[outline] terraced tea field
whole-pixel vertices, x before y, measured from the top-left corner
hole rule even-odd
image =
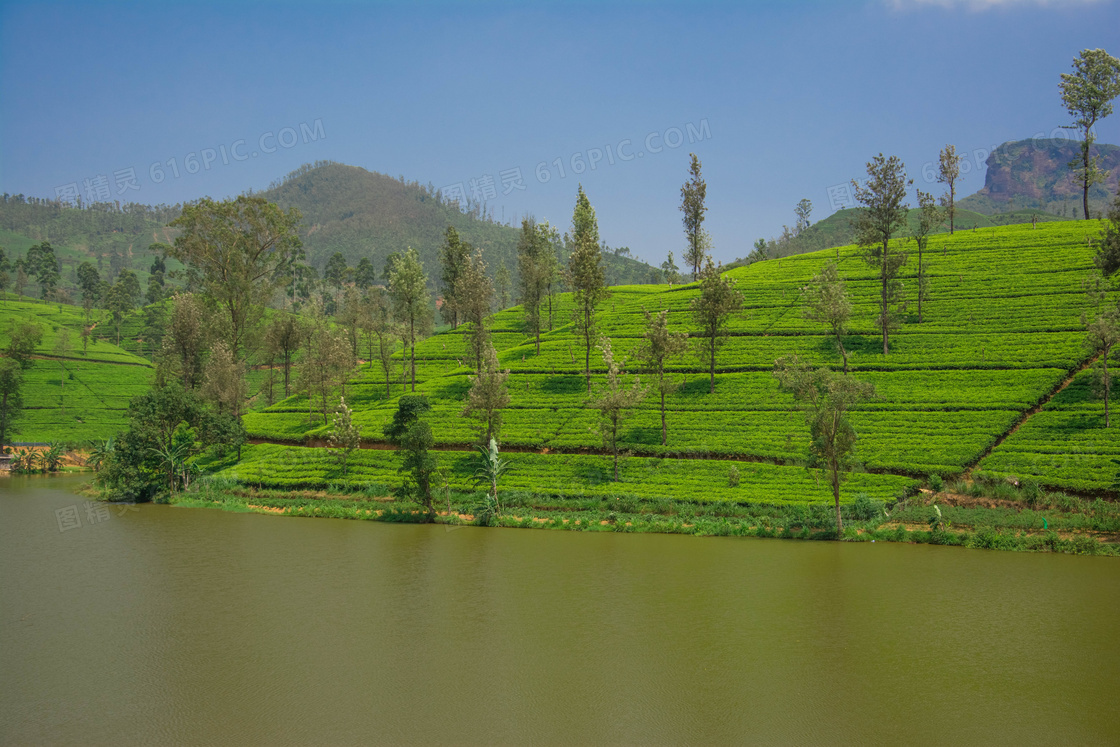
[[[24,371],[22,392],[23,410],[16,422],[17,432],[15,440],[26,442],[60,442],[77,445],[111,436],[127,426],[127,410],[130,399],[147,391],[151,382],[152,369],[150,362],[93,335],[84,351],[79,333],[85,321],[83,309],[74,306],[6,300],[0,303],[0,348],[6,348],[9,342],[9,323],[31,322],[39,325],[44,337],[36,350],[31,367]],[[69,334],[70,350],[64,355],[58,355],[55,346],[63,329]]]
[[[958,474],[972,467],[1005,434],[1086,360],[1080,315],[1088,305],[1080,283],[1092,269],[1091,239],[1100,231],[1099,223],[1080,221],[982,229],[932,237],[925,258],[932,285],[920,325],[916,318],[915,256],[904,269],[910,314],[885,356],[874,325],[876,277],[853,246],[730,270],[745,298],[744,309],[730,322],[731,337],[719,355],[715,392],[709,394],[707,373],[696,354],[683,356],[669,367],[683,386],[668,398],[668,444],[660,446],[660,421],[655,399],[649,396],[625,425],[624,449],[645,457],[702,456],[795,464],[807,451],[806,429],[789,396],[779,392],[771,373],[775,358],[793,353],[819,364],[839,366],[839,356],[824,326],[803,318],[802,290],[819,269],[838,255],[854,311],[846,339],[853,375],[875,383],[880,397],[854,413],[858,456],[870,472],[919,477],[932,473]],[[502,441],[508,446],[539,451],[594,452],[600,447],[582,376],[582,352],[569,324],[570,300],[562,295],[554,310],[556,329],[543,335],[540,353],[524,333],[518,307],[493,315],[492,328],[502,367],[510,369],[511,406],[505,411]],[[1047,486],[1105,490],[1115,477],[1116,438],[1091,424],[1104,403],[1089,400],[1080,378],[983,461],[983,471],[1029,474]],[[466,332],[462,329],[430,337],[418,346],[417,389],[432,399],[432,429],[439,444],[465,446],[475,438],[476,424],[460,416],[469,376]],[[599,313],[601,332],[611,337],[617,357],[632,354],[641,342],[645,310],[668,309],[672,328],[691,332],[688,305],[699,293],[694,285],[615,287]],[[245,417],[246,427],[257,438],[299,442],[325,435],[322,418],[309,419],[307,398],[297,396]],[[364,439],[379,442],[402,388],[398,383],[387,401],[379,372],[364,372],[346,388]],[[555,461],[555,478],[544,467],[531,469],[540,487],[566,485],[561,461]],[[791,485],[807,473],[799,467],[782,467]],[[844,488],[849,499],[859,492],[854,481]],[[604,365],[596,354],[592,365],[601,374]],[[1079,461],[1069,458],[1070,445],[1079,450]],[[720,480],[706,482],[717,493]],[[540,459],[568,459],[552,453]],[[632,361],[629,372],[642,373]]]

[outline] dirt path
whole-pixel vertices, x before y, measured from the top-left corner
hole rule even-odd
[[[1026,410],[1022,414],[1010,428],[1002,434],[984,451],[974,461],[969,464],[963,473],[963,479],[971,479],[973,470],[989,455],[1020,428],[1031,417],[1039,412],[1056,396],[1071,384],[1075,377],[1093,364],[1099,356],[1093,356],[1084,362],[1057,385],[1034,406]]]

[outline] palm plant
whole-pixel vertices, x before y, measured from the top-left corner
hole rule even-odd
[[[86,459],[86,464],[92,468],[97,472],[112,458],[115,447],[115,439],[112,437],[101,441],[96,441],[92,443],[89,455]]]
[[[63,445],[57,442],[53,442],[49,446],[47,450],[40,455],[42,463],[46,471],[53,472],[57,472],[60,468],[64,457],[67,451]]]

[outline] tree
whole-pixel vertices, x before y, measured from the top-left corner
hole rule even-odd
[[[618,446],[622,424],[631,409],[645,397],[648,389],[642,386],[639,379],[635,377],[631,387],[625,388],[620,367],[614,356],[609,338],[603,337],[598,345],[607,368],[606,382],[589,401],[590,406],[599,411],[600,422],[598,431],[603,440],[604,446],[610,450],[613,456],[614,468],[614,482],[619,481],[619,455]]]
[[[410,248],[404,254],[399,256],[390,269],[389,291],[394,307],[396,316],[407,328],[407,342],[410,354],[411,380],[411,389],[415,393],[415,348],[417,337],[425,334],[431,323],[431,312],[426,284],[427,279],[416,251]]]
[[[681,383],[666,378],[666,364],[672,359],[684,353],[687,348],[687,333],[672,333],[668,328],[667,319],[668,310],[663,310],[655,315],[645,310],[646,326],[643,343],[638,350],[637,357],[643,361],[646,371],[656,377],[655,388],[660,398],[661,427],[662,445],[667,445],[666,396],[677,390]]]
[[[475,370],[480,371],[482,364],[482,358],[491,337],[484,323],[491,312],[494,291],[493,286],[486,273],[486,266],[482,258],[481,251],[476,251],[466,261],[461,271],[456,285],[459,296],[456,303],[462,322],[471,324],[470,345],[475,362]]]
[[[881,153],[866,165],[869,178],[865,188],[852,181],[857,201],[863,206],[853,223],[857,243],[864,251],[864,257],[868,264],[878,269],[880,286],[879,311],[876,321],[877,327],[881,330],[884,356],[889,353],[889,333],[900,326],[902,313],[905,307],[901,283],[897,278],[900,268],[906,263],[906,254],[899,252],[891,253],[890,239],[907,225],[908,210],[904,202],[906,191],[913,181],[906,177],[904,164],[895,156],[885,159]]]
[[[42,340],[43,335],[41,327],[37,324],[29,322],[16,323],[13,318],[9,323],[8,333],[9,343],[6,352],[7,356],[18,363],[21,369],[29,369],[32,364],[32,357]]]
[[[522,223],[522,229],[517,248],[518,264],[518,272],[520,283],[520,298],[526,330],[534,338],[537,355],[540,351],[540,338],[542,323],[542,306],[547,290],[551,265],[551,247],[547,230],[547,224],[538,224],[531,218],[525,218]]]
[[[439,252],[441,290],[443,294],[443,304],[441,311],[443,318],[449,320],[454,330],[458,325],[459,303],[458,280],[472,252],[470,244],[462,240],[454,227],[448,226],[445,235],[445,241]]]
[[[848,353],[843,343],[846,326],[851,314],[851,304],[848,298],[843,280],[839,277],[837,263],[831,262],[824,266],[818,274],[814,276],[805,292],[806,307],[804,311],[805,317],[811,320],[828,325],[835,339],[843,361],[843,373],[848,374]]]
[[[126,313],[132,309],[134,305],[129,283],[118,280],[109,290],[105,298],[105,307],[111,312],[116,332],[116,344],[120,346],[121,328]]]
[[[321,316],[306,328],[305,343],[296,388],[308,392],[309,404],[309,421],[312,420],[313,399],[318,395],[323,422],[327,422],[329,404],[334,387],[343,385],[356,365],[349,341],[342,330],[331,329]]]
[[[874,386],[850,376],[836,374],[826,368],[812,369],[795,356],[786,356],[775,361],[774,374],[782,391],[791,393],[803,410],[811,441],[809,448],[811,463],[826,470],[829,476],[834,500],[837,537],[842,535],[843,527],[840,509],[840,484],[843,474],[851,468],[857,435],[849,421],[848,414],[851,409],[875,396]]]
[[[667,260],[661,264],[661,269],[663,273],[665,280],[670,286],[680,282],[679,267],[676,265],[672,251],[669,250]]]
[[[401,328],[393,321],[388,298],[384,290],[379,289],[368,297],[364,311],[362,324],[366,334],[366,340],[369,347],[369,361],[372,369],[374,358],[379,362],[385,378],[386,391],[386,399],[390,398],[390,380],[392,369],[392,359],[397,341],[401,339]]]
[[[577,201],[573,216],[571,233],[573,249],[569,259],[568,276],[572,286],[574,303],[573,316],[577,334],[583,339],[585,354],[585,373],[587,392],[591,392],[590,363],[591,350],[595,342],[596,326],[595,314],[598,305],[609,296],[605,283],[595,212],[580,184],[578,191]]]
[[[502,410],[510,404],[510,398],[507,385],[510,370],[500,371],[496,350],[490,343],[486,349],[482,364],[478,371],[477,375],[468,377],[471,383],[465,406],[461,413],[463,417],[475,416],[484,423],[485,429],[480,435],[480,442],[485,444],[499,437],[502,423]]]
[[[509,270],[504,263],[499,265],[494,275],[494,287],[497,299],[499,309],[506,309],[509,305],[509,292],[512,280]]]
[[[277,313],[272,319],[265,333],[265,347],[271,356],[278,357],[282,360],[285,397],[291,397],[290,376],[293,356],[299,348],[304,335],[301,322],[295,315],[284,313]]]
[[[25,260],[25,265],[40,285],[41,298],[50,299],[60,279],[59,264],[50,242],[45,241],[29,248]]]
[[[211,403],[219,414],[227,414],[236,418],[240,418],[240,408],[247,395],[245,380],[245,368],[243,363],[235,358],[224,340],[219,340],[212,347],[204,369],[201,393],[205,400]]]
[[[1092,356],[1099,356],[1095,366],[1095,392],[1104,399],[1105,428],[1110,427],[1110,413],[1109,404],[1111,393],[1112,375],[1109,370],[1109,357],[1113,355],[1113,350],[1120,341],[1120,302],[1116,308],[1098,314],[1090,322],[1083,317],[1087,330],[1086,346]]]
[[[372,263],[368,257],[362,257],[359,261],[354,274],[354,279],[356,287],[364,292],[377,283],[377,275]]]
[[[1120,94],[1120,61],[1102,49],[1086,50],[1073,60],[1073,73],[1062,73],[1060,87],[1062,101],[1074,122],[1065,128],[1078,130],[1081,136],[1081,158],[1072,160],[1069,165],[1082,186],[1084,218],[1090,219],[1088,196],[1089,190],[1092,185],[1105,179],[1108,174],[1097,166],[1098,157],[1091,157],[1090,150],[1095,138],[1093,128],[1097,121],[1111,115],[1113,111],[1112,101]]]
[[[22,407],[21,389],[22,383],[22,369],[18,362],[9,358],[0,358],[0,454],[6,454],[10,439],[15,431],[13,422],[18,416]]]
[[[66,374],[65,359],[71,351],[70,330],[62,326],[58,331],[53,351],[60,367],[60,408],[63,415],[65,414],[64,385],[65,387]]]
[[[246,335],[259,319],[264,305],[270,300],[277,289],[286,285],[303,253],[298,233],[301,215],[294,207],[285,212],[261,197],[243,195],[220,203],[207,198],[183,206],[181,215],[169,225],[182,231],[168,251],[169,255],[189,265],[199,273],[201,287],[222,311],[225,327],[223,336],[234,356],[240,358]]]
[[[940,151],[939,162],[939,170],[937,181],[947,185],[948,193],[942,197],[942,204],[946,207],[950,225],[950,233],[953,234],[955,227],[955,183],[959,177],[961,157],[956,154],[955,145],[948,144]]]
[[[743,301],[742,293],[737,289],[735,279],[722,277],[721,265],[713,264],[710,257],[705,259],[705,264],[700,276],[700,296],[691,300],[690,307],[693,321],[701,330],[696,334],[703,358],[707,359],[710,376],[710,393],[714,393],[714,375],[718,351],[726,340],[726,328],[732,314],[741,308]]]
[[[810,226],[810,217],[812,210],[812,204],[810,200],[806,198],[799,201],[795,209],[796,221],[794,232],[794,236],[799,236],[802,232]]]
[[[498,496],[498,484],[501,478],[509,471],[510,465],[508,460],[501,458],[497,441],[492,437],[486,445],[477,445],[476,469],[474,475],[477,483],[486,485],[490,492],[490,498],[493,502],[495,514],[500,515],[501,511]]]
[[[10,282],[10,278],[11,264],[3,247],[0,247],[0,295],[2,295]]]
[[[1098,241],[1093,263],[1105,278],[1110,277],[1120,271],[1120,192],[1119,190],[1108,213],[1108,220],[1103,227]]]
[[[328,436],[329,447],[335,450],[336,459],[344,476],[348,473],[348,463],[351,453],[360,446],[360,435],[359,430],[352,422],[352,411],[346,404],[344,398],[340,398],[340,404],[336,410]]]
[[[923,303],[929,298],[929,280],[923,260],[923,254],[928,245],[930,235],[943,221],[943,217],[932,194],[919,190],[916,193],[919,209],[917,230],[914,235],[918,250],[917,292],[918,308],[918,323],[923,323]]]
[[[345,258],[340,252],[336,251],[328,260],[323,273],[323,277],[326,282],[337,290],[341,289],[342,285],[346,282],[348,274],[350,271]]]
[[[167,331],[162,340],[159,375],[160,380],[177,378],[185,390],[194,390],[202,384],[203,372],[203,355],[209,346],[208,321],[206,312],[201,302],[194,294],[182,293],[174,296],[171,302],[171,313]]]
[[[98,302],[101,280],[99,272],[92,263],[85,261],[80,264],[77,270],[78,285],[82,292],[83,306],[86,312],[86,318],[88,323],[91,309]]]
[[[701,175],[701,164],[696,154],[691,154],[690,179],[681,188],[681,202],[680,209],[683,214],[682,220],[687,240],[685,262],[692,267],[693,281],[698,278],[700,270],[704,263],[707,249],[702,226],[705,216],[706,184]]]
[[[431,489],[431,480],[436,468],[436,461],[427,451],[435,444],[429,424],[420,418],[432,408],[424,395],[403,395],[398,401],[398,407],[391,422],[384,428],[384,433],[389,442],[395,445],[402,460],[399,472],[408,476],[401,492],[418,500],[425,507],[427,522],[434,518]]]

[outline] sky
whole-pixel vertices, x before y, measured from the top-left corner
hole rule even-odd
[[[1120,56],[1120,0],[865,0],[861,2],[329,2],[152,2],[0,2],[0,192],[52,198],[74,195],[153,204],[231,197],[250,189],[261,190],[303,164],[328,159],[482,198],[497,219],[517,224],[525,214],[567,229],[580,183],[596,210],[602,239],[657,265],[672,250],[679,263],[685,244],[679,204],[692,152],[700,158],[707,187],[707,220],[715,257],[724,262],[746,255],[755,239],[779,235],[802,197],[813,201],[813,221],[825,217],[846,202],[845,187],[877,153],[900,156],[918,188],[942,193],[932,179],[938,151],[951,142],[965,158],[960,195],[983,187],[984,161],[992,148],[1007,140],[1068,135],[1057,83],[1081,49],[1102,48]],[[1097,126],[1100,142],[1120,143],[1119,112]]]

